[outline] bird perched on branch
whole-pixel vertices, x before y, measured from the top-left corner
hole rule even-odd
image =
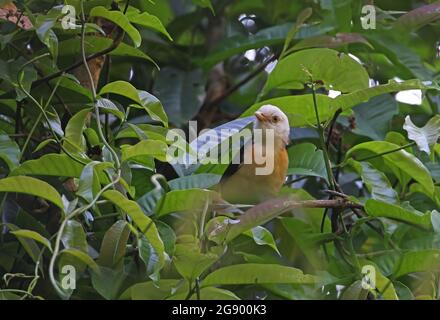
[[[289,138],[290,128],[287,116],[277,107],[272,105],[264,105],[255,112],[255,117],[253,134],[253,138],[241,148],[239,156],[240,161],[233,161],[226,170],[221,179],[220,183],[219,190],[223,198],[230,203],[253,204],[266,200],[277,195],[285,181],[288,167],[288,156],[286,148],[289,142]]]

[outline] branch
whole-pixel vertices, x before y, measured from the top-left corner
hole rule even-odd
[[[293,200],[285,202],[286,208],[290,209],[299,208],[337,208],[341,209],[354,208],[360,209],[364,207],[363,206],[346,199],[341,198],[331,200],[313,200],[297,201]]]

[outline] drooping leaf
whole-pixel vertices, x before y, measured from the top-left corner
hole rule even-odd
[[[254,240],[257,245],[266,245],[270,247],[276,252],[280,255],[281,255],[276,245],[276,243],[271,232],[267,229],[261,226],[257,226],[243,233],[245,235],[250,237]]]
[[[313,37],[307,38],[300,41],[292,47],[292,50],[296,51],[301,49],[321,47],[327,48],[331,48],[335,49],[348,44],[355,43],[361,43],[366,45],[372,47],[369,43],[361,34],[355,33],[339,33],[334,36],[324,35],[320,35]]]
[[[327,180],[327,175],[324,160],[323,154],[322,150],[317,150],[316,146],[310,143],[301,143],[303,144],[294,145],[288,149],[289,161],[289,165],[288,174],[302,175],[307,176],[315,176],[320,177]]]
[[[156,158],[162,161],[166,161],[167,159],[166,154],[167,156],[167,146],[164,142],[157,140],[143,140],[135,145],[122,148],[122,162],[127,161],[133,158],[140,157],[151,156]]]
[[[101,266],[112,269],[117,269],[122,270],[123,263],[123,259],[125,255],[128,238],[130,234],[130,229],[127,223],[123,220],[119,220],[108,229],[104,236],[101,246],[100,252],[98,260],[98,264]]]
[[[82,226],[80,223],[74,220],[67,220],[66,226],[62,235],[61,240],[65,248],[70,249],[76,249],[86,253],[88,252],[88,247],[86,237],[86,235]]]
[[[83,132],[90,110],[88,109],[84,109],[72,116],[67,125],[65,129],[65,136],[66,142],[65,140],[63,144],[66,149],[74,153],[79,153],[77,152],[85,151],[86,143],[85,145],[85,140],[83,136]]]
[[[167,111],[171,123],[180,124],[186,123],[196,115],[204,100],[205,94],[205,82],[201,69],[196,69],[188,72],[172,67],[166,67],[161,69],[159,75],[154,84],[153,93],[160,99]]]
[[[69,249],[65,249],[60,252],[60,255],[66,254],[73,257],[86,265],[92,270],[96,273],[100,273],[100,268],[96,262],[85,252],[74,248],[67,248]]]
[[[198,248],[192,244],[177,244],[176,247],[175,253],[173,258],[173,262],[179,274],[191,283],[198,277],[218,259],[217,255],[210,253],[201,253]]]
[[[41,235],[37,232],[31,230],[19,229],[21,230],[11,231],[11,233],[18,237],[20,237],[32,239],[44,245],[45,246],[52,252],[52,247],[50,241],[46,238]]]
[[[380,201],[372,199],[369,199],[365,204],[365,210],[369,216],[378,217],[383,217],[392,219],[400,221],[427,229],[432,229],[431,218],[431,213],[420,213],[413,209],[405,208],[401,206]]]
[[[293,24],[290,23],[274,26],[259,30],[257,33],[248,35],[234,35],[221,41],[217,47],[216,51],[201,61],[201,64],[206,68],[213,65],[218,62],[245,51],[266,46],[277,45],[282,45],[284,42],[288,33],[292,28]],[[333,26],[322,24],[314,25],[304,26],[295,34],[294,39],[302,39],[325,33],[333,29]]]
[[[408,133],[408,138],[416,142],[419,149],[425,152],[429,155],[433,149],[437,142],[440,136],[440,115],[437,115],[431,118],[424,126],[420,128],[415,125],[411,120],[409,114],[405,119],[403,127]]]
[[[187,294],[189,287],[188,282],[178,279],[162,279],[157,282],[149,281],[135,284],[129,288],[123,293],[119,299],[146,300],[162,300],[174,294],[185,293]]]
[[[97,6],[92,9],[89,14],[92,17],[101,17],[106,19],[114,23],[123,29],[129,36],[132,40],[135,45],[135,47],[139,47],[141,43],[142,39],[137,29],[131,25],[129,20],[122,12],[118,11],[110,11],[102,6]]]
[[[31,195],[45,199],[51,202],[57,206],[58,206],[62,211],[64,207],[62,202],[61,197],[57,190],[47,183],[41,180],[30,177],[24,176],[15,176],[11,177],[0,179],[0,192],[10,192],[23,193]]]
[[[113,203],[122,210],[128,214],[134,223],[138,228],[145,236],[148,240],[151,245],[154,249],[159,258],[158,262],[161,267],[164,263],[164,245],[160,237],[156,226],[152,220],[144,214],[142,210],[137,203],[126,198],[120,193],[114,190],[111,190],[104,192],[103,197],[107,199]]]
[[[383,163],[393,172],[402,184],[405,184],[409,181],[409,177],[413,178],[423,186],[428,194],[433,194],[434,190],[434,185],[430,173],[419,159],[404,150],[395,151],[400,147],[391,143],[383,141],[373,141],[359,144],[349,150],[346,155],[346,160],[352,157],[355,159],[359,159],[359,154],[365,155],[368,154],[382,154],[379,159],[383,159]]]
[[[10,139],[8,135],[4,132],[0,130],[0,160],[1,158],[5,162],[11,172],[15,168],[19,165],[20,150],[17,144],[17,143]]]
[[[83,169],[83,165],[70,158],[67,154],[47,154],[37,159],[25,161],[25,162],[11,172],[11,176],[18,175],[43,175],[48,176],[71,177],[79,177]]]
[[[397,30],[413,31],[418,29],[425,25],[440,19],[440,2],[437,1],[431,4],[421,6],[413,10],[412,10],[401,16],[394,22],[393,27]]]
[[[372,165],[367,162],[358,162],[350,159],[348,163],[359,173],[363,181],[371,194],[372,198],[381,201],[393,204],[397,204],[399,202],[397,193],[392,187],[388,179],[385,174],[374,168]]]
[[[168,119],[166,114],[160,101],[156,97],[145,91],[138,90],[129,83],[124,81],[116,81],[106,85],[101,89],[99,93],[101,96],[108,93],[111,93],[119,95],[124,96],[136,102],[140,107],[144,108],[153,120],[160,121],[166,126],[168,126]]]
[[[364,68],[356,61],[347,55],[340,53],[334,50],[321,48],[319,49],[308,49],[297,52],[290,55],[280,61],[270,75],[263,91],[265,94],[274,88],[297,89],[302,89],[311,82],[311,76],[314,81],[320,81],[328,89],[340,91],[346,93],[368,88],[369,78],[368,74]]]
[[[393,275],[397,278],[410,273],[416,272],[433,271],[438,270],[440,263],[440,251],[437,249],[429,249],[427,250],[421,250],[405,252],[401,258],[400,257],[401,261],[397,262],[393,271]]]
[[[163,216],[175,212],[183,212],[187,211],[196,212],[202,210],[207,203],[211,203],[214,199],[218,198],[218,194],[213,191],[208,190],[204,189],[186,189],[184,190],[173,190],[165,194],[165,196],[157,203],[155,212],[159,216]]]
[[[398,114],[398,108],[396,100],[390,94],[385,94],[373,98],[367,102],[354,107],[353,109],[356,122],[356,127],[353,131],[358,134],[369,137],[374,140],[384,140],[386,133],[391,129],[391,121],[394,116]]]
[[[128,12],[127,17],[131,23],[138,24],[138,25],[152,29],[166,36],[169,40],[173,40],[172,38],[166,29],[163,25],[159,18],[154,15],[150,14],[146,12],[139,13],[137,12]]]
[[[121,42],[114,50],[109,53],[110,56],[115,57],[133,58],[148,61],[152,63],[156,66],[156,64],[152,58],[146,53],[123,42]],[[93,54],[101,51],[112,46],[113,40],[109,38],[90,35],[85,37],[85,50],[87,54]],[[78,44],[78,39],[73,38],[59,42],[59,57],[76,57],[81,54],[80,47]]]
[[[313,284],[316,280],[314,276],[305,274],[299,269],[275,264],[239,264],[221,268],[208,275],[202,282],[202,287],[217,285],[228,285],[251,284],[291,283],[292,284]]]

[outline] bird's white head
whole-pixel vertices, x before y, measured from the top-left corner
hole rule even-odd
[[[255,112],[256,120],[254,128],[264,129],[270,129],[274,130],[274,134],[275,140],[281,140],[286,146],[289,142],[290,138],[290,127],[288,119],[286,115],[277,107],[273,105],[264,105]]]

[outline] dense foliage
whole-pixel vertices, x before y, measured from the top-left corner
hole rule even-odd
[[[392,1],[328,0],[128,0],[0,1],[0,188],[2,232],[0,242],[0,298],[129,299],[436,299],[440,297],[440,116],[439,73],[440,2],[413,0]],[[172,142],[165,137],[173,127],[188,130],[188,121],[196,119],[199,130],[221,126],[240,129],[249,125],[254,111],[267,102],[278,106],[290,117],[292,143],[289,147],[289,175],[279,197],[254,206],[224,203],[215,188],[227,164],[180,165],[167,163],[166,152]],[[179,146],[186,151],[198,144],[179,139]]]

